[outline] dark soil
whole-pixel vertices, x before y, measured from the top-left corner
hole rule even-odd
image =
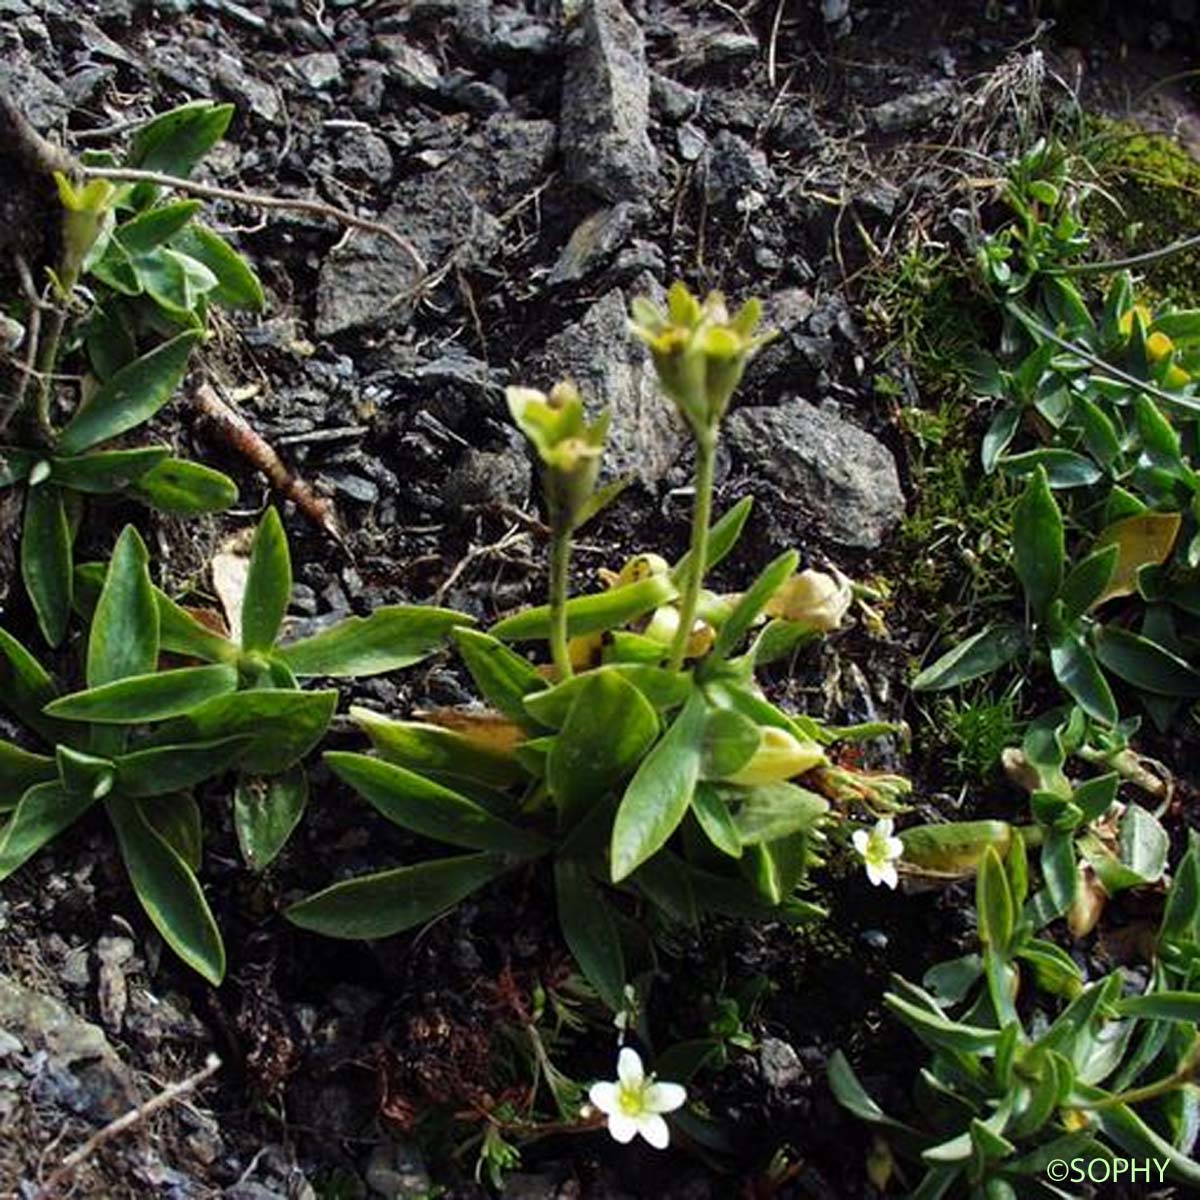
[[[1122,106],[1150,80],[1179,72],[1197,47],[1195,19],[1171,22],[1171,4],[1117,5],[1112,21],[1070,5],[1056,32],[1043,31],[1021,3],[852,4],[849,30],[822,20],[822,4],[631,0],[654,76],[650,131],[662,177],[625,212],[623,231],[575,276],[555,268],[574,229],[607,200],[568,181],[555,139],[566,50],[557,3],[246,0],[0,0],[1,75],[41,129],[78,150],[120,143],[127,125],[196,96],[234,99],[239,115],[205,177],[250,190],[316,196],[389,220],[419,243],[439,281],[420,301],[362,321],[355,304],[404,275],[369,238],[312,219],[215,206],[212,218],[254,262],[270,294],[264,320],[220,320],[202,367],[288,460],[335,501],[347,534],[344,548],[289,509],[298,628],[385,603],[435,600],[485,620],[540,597],[545,544],[526,458],[503,408],[504,383],[551,384],[560,365],[547,344],[607,296],[685,277],[695,288],[763,295],[792,325],[749,375],[739,403],[771,406],[800,396],[874,435],[896,458],[909,502],[917,485],[892,403],[871,387],[880,364],[862,305],[865,271],[940,205],[948,142],[1002,148],[1019,105],[1050,100],[1054,84],[1022,97],[1030,49],[1097,104]],[[522,1080],[503,1066],[504,1029],[519,1030],[538,993],[563,994],[569,966],[543,876],[509,878],[417,935],[369,945],[334,943],[298,932],[278,915],[285,904],[335,879],[412,860],[429,850],[380,820],[315,762],[311,811],[283,855],[263,877],[242,870],[225,793],[206,794],[206,882],[231,958],[225,986],[207,989],[163,951],[132,896],[103,818],[86,819],[4,886],[0,905],[0,970],[102,1024],[145,1095],[197,1068],[214,1048],[225,1067],[196,1097],[100,1153],[77,1177],[76,1194],[103,1197],[485,1196],[472,1177],[480,1111]],[[669,1156],[615,1148],[604,1135],[553,1134],[529,1143],[506,1195],[521,1197],[865,1197],[870,1132],[833,1104],[823,1073],[828,1054],[844,1047],[884,1107],[902,1112],[919,1056],[880,1007],[890,971],[917,978],[929,963],[969,948],[974,918],[967,888],[897,898],[837,862],[818,881],[832,919],[812,931],[735,925],[668,935],[646,1027],[659,1045],[706,1036],[724,1000],[770,981],[744,1016],[749,1044],[692,1084],[721,1129],[722,1145],[682,1141]],[[904,681],[937,629],[895,532],[869,548],[824,540],[820,515],[795,508],[754,458],[732,449],[723,459],[718,508],[752,493],[760,500],[743,543],[721,571],[730,588],[788,545],[810,562],[895,581],[887,638],[853,629],[769,681],[779,701],[838,722],[907,717]],[[166,587],[206,591],[205,568],[219,540],[253,521],[269,497],[265,484],[180,401],[159,419],[159,435],[238,479],[242,508],[215,520],[158,520],[133,507],[93,505],[79,538],[80,559],[103,556],[126,519],[146,531]],[[591,528],[575,559],[578,588],[639,549],[679,555],[687,536],[686,462],[668,461]],[[0,1153],[0,1195],[24,1196],[100,1119],[46,1102],[45,1119]],[[399,714],[470,699],[451,658],[345,689],[343,698]],[[920,806],[933,812],[960,798],[935,742],[875,747],[878,763],[913,774]],[[558,1066],[583,1083],[611,1071],[611,1031],[601,1021],[561,1044]],[[0,273],[20,228],[31,257],[42,224],[20,208],[0,145]],[[1137,112],[1192,137],[1187,92],[1163,89]],[[21,591],[7,578],[6,628],[36,645]],[[966,805],[999,816],[1019,804],[998,785]],[[998,70],[1013,78],[983,112],[969,101]],[[15,538],[7,508],[0,543]]]

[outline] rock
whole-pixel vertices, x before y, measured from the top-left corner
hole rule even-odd
[[[651,78],[651,98],[656,109],[666,121],[679,122],[686,120],[697,112],[700,106],[701,98],[698,92],[659,73],[652,73]]]
[[[394,160],[387,142],[372,131],[354,128],[346,130],[338,142],[337,159],[339,173],[352,181],[371,183],[381,186],[390,183],[394,169]]]
[[[47,132],[59,124],[66,116],[70,108],[70,102],[62,87],[36,66],[15,35],[11,37],[0,34],[0,88],[8,92],[33,127],[41,132]]]
[[[611,201],[640,199],[658,186],[658,157],[648,135],[649,113],[649,81],[642,30],[618,0],[585,0],[582,14],[569,42],[562,89],[560,142],[567,179]]]
[[[649,214],[645,206],[622,202],[617,205],[594,212],[577,226],[548,277],[548,283],[553,286],[578,281],[611,258],[626,242],[636,225],[646,220]]]
[[[570,375],[580,388],[591,416],[608,406],[613,414],[602,470],[603,479],[630,475],[650,489],[660,485],[684,457],[689,442],[683,423],[668,400],[661,395],[647,353],[627,334],[628,302],[621,289],[614,289],[595,302],[580,321],[566,328],[547,343],[540,377],[551,381]]]
[[[528,502],[532,477],[530,461],[524,451],[515,447],[506,451],[493,451],[470,448],[464,453],[447,478],[443,490],[444,501],[448,510],[454,512],[470,505],[505,503],[521,508]]]
[[[797,528],[806,527],[828,541],[860,549],[875,549],[903,516],[905,505],[895,461],[890,451],[872,435],[829,412],[798,399],[773,407],[750,407],[735,411],[725,423],[726,440],[731,452],[761,480],[776,490],[780,501],[772,511],[777,520],[787,520]]]
[[[244,109],[248,109],[267,124],[275,124],[281,117],[280,97],[275,88],[248,73],[238,57],[223,51],[217,54],[212,75],[220,87]]]
[[[408,90],[429,93],[437,92],[441,82],[441,72],[438,62],[429,54],[408,42],[403,36],[391,34],[381,34],[374,39],[375,47],[389,64],[389,74]]]
[[[38,1103],[57,1105],[101,1125],[120,1115],[138,1103],[134,1081],[98,1026],[82,1020],[57,1000],[20,985],[0,973],[0,1026],[10,1038],[16,1040],[31,1061],[32,1073],[29,1096]],[[11,1063],[16,1055],[10,1052],[8,1058]]]
[[[953,89],[945,83],[937,83],[930,87],[875,106],[869,110],[867,114],[870,124],[880,132],[889,133],[915,129],[927,124],[950,107],[953,97]]]
[[[476,265],[486,261],[498,246],[501,230],[496,216],[532,187],[548,168],[553,153],[554,129],[552,122],[520,120],[502,112],[488,119],[481,131],[462,145],[442,166],[401,182],[392,190],[393,203],[381,220],[407,237],[431,267],[441,266],[452,255],[463,264]],[[350,329],[400,323],[411,309],[402,301],[417,279],[413,263],[395,243],[377,235],[358,235],[342,250],[326,258],[319,271],[315,333],[323,339]]]
[[[366,1181],[373,1194],[391,1200],[422,1200],[432,1194],[432,1183],[419,1149],[414,1143],[389,1141],[376,1145],[372,1150],[366,1171]]]
[[[714,137],[708,151],[706,160],[705,193],[710,204],[736,204],[740,210],[753,211],[762,204],[775,187],[775,177],[768,164],[764,152],[728,130],[722,130]]]
[[[315,91],[320,91],[341,82],[341,70],[339,61],[336,55],[330,52],[315,52],[298,57],[291,62],[291,66],[302,81]]]
[[[766,1037],[762,1042],[759,1053],[759,1063],[763,1078],[768,1087],[780,1090],[786,1089],[801,1079],[805,1074],[803,1066],[795,1050],[788,1042],[772,1037]]]

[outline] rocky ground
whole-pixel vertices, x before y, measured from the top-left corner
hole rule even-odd
[[[140,119],[194,97],[232,99],[239,114],[202,178],[255,191],[318,197],[387,223],[410,240],[430,270],[423,279],[393,241],[309,217],[217,204],[214,219],[254,262],[269,292],[265,318],[220,325],[202,368],[266,438],[337,505],[345,545],[290,512],[298,617],[313,627],[380,603],[431,599],[489,620],[540,590],[544,539],[528,457],[502,406],[506,382],[546,386],[567,372],[614,417],[608,470],[637,480],[576,555],[580,586],[633,549],[681,550],[688,511],[686,440],[624,325],[630,299],[686,277],[695,287],[762,295],[782,336],[756,363],[728,425],[719,473],[722,504],[752,493],[760,502],[730,576],[788,546],[857,575],[899,573],[897,532],[918,485],[891,399],[872,387],[880,362],[859,285],[920,221],[946,209],[946,145],[982,144],[1000,151],[1017,116],[1067,88],[1118,108],[1196,51],[1196,4],[1179,0],[1064,24],[1048,38],[1024,4],[657,0],[376,0],[0,0],[0,76],[39,129],[81,151],[115,145]],[[265,878],[240,873],[228,817],[215,807],[207,873],[232,956],[229,982],[215,994],[184,975],[148,931],[100,826],[85,823],[3,887],[0,928],[0,1194],[25,1197],[95,1128],[220,1053],[225,1068],[191,1097],[88,1158],[72,1178],[77,1196],[398,1197],[483,1195],[447,1132],[411,1121],[413,1105],[453,1110],[476,1085],[502,979],[526,995],[562,953],[537,888],[524,882],[396,944],[333,947],[283,925],[276,910],[316,885],[403,847],[325,776],[311,818]],[[737,1056],[704,1095],[732,1130],[726,1154],[612,1154],[604,1138],[551,1138],[528,1149],[506,1197],[861,1196],[867,1136],[832,1104],[822,1077],[826,1053],[872,1027],[885,974],[933,956],[926,929],[933,916],[947,944],[964,932],[954,896],[890,902],[833,879],[839,926],[811,945],[771,931],[719,930],[710,946],[681,946],[668,1021],[685,1037],[735,982],[771,975],[776,990],[756,1012],[753,1050]],[[84,550],[105,551],[113,525],[133,515],[152,535],[170,584],[198,580],[215,542],[260,511],[266,486],[181,398],[159,424],[167,440],[239,477],[241,511],[188,524],[99,508],[81,536]],[[896,716],[917,631],[848,639],[777,684],[784,699],[840,720]],[[355,694],[396,712],[466,699],[451,662],[441,661],[400,678],[366,681]],[[1185,96],[1155,92],[1140,115],[1196,141],[1199,124]],[[905,1087],[908,1049],[895,1045],[879,1061],[881,1095]],[[762,1172],[781,1146],[798,1169],[774,1191]],[[584,1079],[607,1064],[584,1049],[568,1065]],[[30,620],[5,571],[13,628]],[[902,362],[887,366],[916,393]]]

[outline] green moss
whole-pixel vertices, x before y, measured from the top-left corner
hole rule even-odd
[[[1200,162],[1176,141],[1162,134],[1147,133],[1132,123],[1094,117],[1088,156],[1116,205],[1098,191],[1088,201],[1084,213],[1105,253],[1117,257],[1148,252],[1195,234],[1200,223]],[[1154,299],[1168,299],[1183,307],[1200,307],[1200,247],[1167,257],[1144,268],[1144,287]]]

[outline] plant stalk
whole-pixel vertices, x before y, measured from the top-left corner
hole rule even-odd
[[[707,566],[707,549],[712,506],[715,458],[715,431],[709,430],[696,435],[695,492],[688,572],[679,609],[680,619],[671,650],[669,669],[676,671],[681,669],[695,620],[700,592]]]
[[[567,616],[568,580],[572,530],[569,523],[555,522],[552,533],[549,591],[550,623],[550,645],[553,662],[560,682],[571,678],[574,672],[570,660],[568,645]]]
[[[52,385],[56,375],[61,340],[66,318],[66,307],[57,307],[51,312],[45,338],[40,351],[38,364],[40,375],[38,382],[35,407],[37,423],[42,436],[48,445],[53,446],[56,433],[51,416]]]

